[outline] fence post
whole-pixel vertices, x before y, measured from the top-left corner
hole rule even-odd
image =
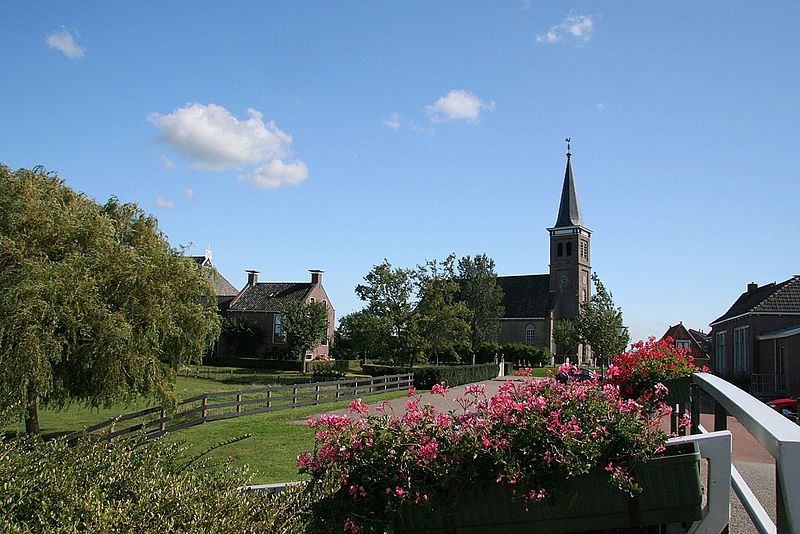
[[[164,419],[165,417],[165,410],[163,407],[160,411],[160,416],[161,422],[159,426],[159,431],[164,432],[166,428],[166,423]]]
[[[267,392],[267,408],[271,408],[272,407],[272,403],[271,399],[272,395],[272,391],[271,390]]]
[[[336,386],[336,399],[338,400],[340,397],[340,388],[341,384],[337,381]]]
[[[202,404],[203,408],[202,413],[202,417],[204,420],[207,416],[207,410],[206,408],[208,404],[208,398],[205,394],[202,399]]]
[[[295,385],[292,389],[292,393],[293,395],[292,400],[292,404],[293,406],[296,405],[297,401],[297,395],[298,389]]]
[[[236,408],[236,413],[240,413],[241,411],[241,407],[242,395],[237,393],[236,398],[237,403]]]
[[[315,400],[318,404],[319,403],[320,397],[320,387],[321,386],[317,385],[315,387]]]

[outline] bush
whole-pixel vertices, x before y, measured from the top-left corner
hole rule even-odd
[[[110,443],[82,441],[72,448],[62,440],[46,442],[36,438],[0,439],[0,510],[0,531],[45,532],[53,531],[78,532],[282,532],[303,530],[310,517],[311,496],[299,489],[274,497],[257,493],[242,493],[238,488],[245,480],[246,473],[225,468],[209,473],[201,462],[185,460],[178,445],[159,442],[141,444],[123,440]]]
[[[312,382],[324,382],[344,379],[346,373],[335,368],[332,362],[319,361],[317,362],[309,362],[309,368],[308,370],[313,372]]]
[[[232,367],[252,369],[284,370],[301,371],[301,362],[294,360],[272,360],[253,358],[227,357],[204,357],[203,361],[203,365],[221,367]]]
[[[513,344],[501,345],[501,353],[505,358],[505,362],[524,362],[530,366],[541,366],[550,363],[551,358],[551,354],[549,350],[544,348],[531,345],[512,343]]]
[[[326,368],[331,368],[342,373],[360,373],[362,369],[360,361],[356,360],[315,360],[307,363],[307,369],[309,372],[316,373],[317,367]]]
[[[414,372],[414,386],[423,389],[429,389],[442,382],[451,387],[487,380],[498,376],[499,367],[493,363],[489,364],[454,366],[417,366],[413,368],[378,365],[363,365],[364,372],[372,376],[381,376]]]

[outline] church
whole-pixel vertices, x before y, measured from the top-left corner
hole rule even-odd
[[[566,168],[557,218],[554,226],[547,229],[550,235],[550,254],[549,273],[541,274],[510,276],[497,276],[497,283],[505,291],[502,303],[506,314],[500,319],[501,327],[496,341],[502,344],[520,343],[548,348],[554,355],[556,349],[552,334],[559,320],[577,317],[581,304],[588,303],[591,297],[591,253],[590,244],[591,232],[584,224],[573,175],[570,150],[568,145]],[[578,361],[582,363],[588,360],[589,354],[578,354]]]

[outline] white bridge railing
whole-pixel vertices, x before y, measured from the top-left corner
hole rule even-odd
[[[727,415],[733,416],[773,457],[776,463],[776,523],[773,523],[766,511],[742,478],[735,466],[731,463],[731,484],[758,531],[762,533],[785,533],[800,534],[800,426],[796,425],[749,394],[717,376],[706,373],[695,373],[692,377],[691,409],[693,434],[705,433],[706,429],[700,425],[700,390],[709,395],[714,401],[714,431],[727,430]]]

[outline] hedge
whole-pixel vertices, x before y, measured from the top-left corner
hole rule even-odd
[[[363,365],[364,373],[374,376],[380,376],[413,372],[415,386],[422,389],[430,389],[433,385],[443,382],[450,387],[478,382],[497,377],[500,368],[494,363],[489,364],[450,366],[417,366],[413,368],[383,365]]]
[[[478,348],[475,354],[477,362],[485,363],[494,362],[495,357],[504,357],[506,362],[514,363],[521,362],[526,362],[526,365],[537,366],[549,364],[551,359],[551,354],[549,350],[541,347],[516,343],[501,345],[495,342],[483,342]]]
[[[362,369],[361,362],[358,360],[314,360],[307,363],[307,371],[313,373],[316,367],[327,368],[331,368],[337,371],[348,373],[360,373]]]
[[[202,365],[222,367],[233,367],[253,369],[286,370],[301,371],[301,362],[294,360],[273,360],[254,358],[230,357],[205,357]]]

